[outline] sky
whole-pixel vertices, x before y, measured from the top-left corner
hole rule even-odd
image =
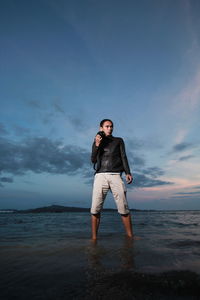
[[[200,209],[200,140],[199,136],[200,96],[200,2],[196,0],[143,0],[139,1],[129,0],[34,0],[1,0],[0,5],[0,108],[0,209],[24,209],[52,205],[51,204],[81,207],[90,207],[94,171],[90,159],[92,144],[102,119],[108,118],[114,121],[113,135],[124,138],[127,154],[134,181],[127,188],[127,195],[130,208],[141,209],[162,209],[167,210],[180,209],[191,210]],[[109,193],[104,206],[114,208],[116,204]]]

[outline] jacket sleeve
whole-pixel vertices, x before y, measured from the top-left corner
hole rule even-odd
[[[120,150],[122,162],[125,174],[128,175],[126,174],[131,174],[128,162],[127,155],[126,157],[125,145],[123,139],[121,139],[120,144]]]
[[[97,162],[97,158],[99,147],[98,148],[95,144],[95,142],[94,140],[92,147],[91,161],[92,163],[96,163]]]

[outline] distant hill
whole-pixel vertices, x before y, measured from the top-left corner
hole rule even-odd
[[[68,212],[89,212],[89,208],[71,207],[56,205],[50,205],[52,206],[41,207],[33,209],[21,210],[20,210],[17,212],[24,213],[38,213],[51,212],[55,213]]]
[[[88,212],[89,210],[89,208],[71,207],[56,205],[50,205],[52,206],[48,206],[31,209],[20,210],[12,209],[0,209],[0,212],[3,213],[35,213],[52,212],[58,212],[56,213],[63,212]]]
[[[53,213],[72,212],[90,212],[90,208],[72,207],[56,205],[50,205],[52,206],[48,206],[31,209],[22,210],[8,209],[0,209],[0,212],[5,213],[26,213],[49,213],[49,212]],[[102,210],[107,211],[116,211],[116,209],[109,208],[105,208]],[[133,211],[139,211],[141,210],[130,209]]]

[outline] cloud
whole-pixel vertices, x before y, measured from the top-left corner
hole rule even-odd
[[[147,175],[149,175],[154,178],[156,178],[156,177],[164,175],[164,172],[161,168],[157,167],[150,167],[148,168],[143,170],[142,172]]]
[[[9,177],[1,177],[0,180],[2,182],[11,182],[9,183],[13,182],[13,179]]]
[[[144,167],[146,163],[145,159],[142,157],[137,155],[137,150],[140,150],[140,154],[142,149],[146,150],[147,142],[143,141],[136,138],[134,139],[127,139],[126,146],[127,144],[127,154],[130,165],[133,165],[133,167],[134,183],[132,187],[139,187],[143,188],[148,187],[152,187],[166,185],[170,185],[174,183],[172,182],[166,181],[158,179],[158,177],[164,175],[164,170],[160,168],[155,166],[141,169],[141,167]],[[160,148],[160,145],[156,145],[159,146]],[[131,189],[131,186],[127,186],[130,187]],[[154,147],[156,146],[155,144]]]
[[[171,199],[181,199],[179,200],[184,199],[182,200],[187,199],[188,199],[193,202],[196,198],[197,199],[199,200],[199,196],[194,197],[196,196],[192,197],[190,196],[192,195],[188,196],[190,195],[178,195],[176,196],[172,196]]]
[[[130,166],[132,163],[133,167],[137,167],[138,166],[140,167],[145,165],[145,161],[144,158],[138,156],[129,151],[127,151],[127,155]]]
[[[84,149],[77,146],[71,145],[64,145],[59,141],[53,141],[47,138],[43,137],[41,138],[37,137],[27,139],[27,138],[20,142],[12,142],[6,139],[0,139],[0,172],[2,173],[6,172],[15,175],[24,175],[26,172],[31,171],[35,173],[41,173],[45,172],[53,174],[75,174],[88,165],[90,155],[88,151]]]
[[[126,145],[125,143],[126,151],[128,159],[130,165],[133,165],[133,169],[134,168],[138,166],[140,167],[145,165],[145,159],[141,156],[143,155],[138,156],[137,151],[138,150],[142,150],[140,149],[145,148],[144,143],[145,142],[137,138],[132,139],[128,138],[126,138]]]
[[[13,179],[9,177],[0,177],[0,187],[4,187],[4,184],[3,186],[2,182],[5,183],[12,183],[13,181]]]
[[[141,172],[135,172],[134,175],[134,186],[132,187],[152,187],[166,185],[171,185],[175,183],[171,182],[158,179],[157,177],[164,175],[164,170],[160,168],[155,166],[156,167],[149,167],[145,169],[141,170]]]
[[[178,152],[183,151],[194,146],[194,145],[190,143],[182,142],[183,143],[179,143],[173,146],[173,150],[171,151],[175,152]]]
[[[170,182],[157,179],[147,176],[144,174],[135,173],[134,176],[134,184],[133,188],[136,187],[152,187],[166,185],[172,185],[173,183],[174,182]]]
[[[13,181],[13,179],[9,177],[0,177],[0,187],[4,187],[4,184],[3,186],[2,182],[7,183],[12,183]]]
[[[197,192],[180,192],[174,194],[176,195],[191,195],[200,194],[200,191],[195,191]]]
[[[128,185],[127,187],[131,189],[138,188],[154,187],[157,186],[170,185],[174,184],[173,182],[165,181],[158,179],[153,178],[147,175],[140,173],[134,172],[133,175],[134,176],[133,185]],[[91,168],[87,170],[84,170],[83,175],[86,179],[85,183],[90,185],[93,183],[93,179],[94,171],[91,170]]]
[[[24,175],[28,172],[38,173],[61,174],[75,175],[79,173],[85,179],[85,183],[91,184],[94,173],[94,171],[90,162],[90,152],[83,148],[72,145],[65,145],[59,140],[55,141],[45,137],[30,137],[17,142],[10,141],[4,138],[0,138],[0,172],[1,174],[5,173],[15,175]],[[134,172],[134,187],[150,187],[173,184],[172,182],[164,181],[157,178],[159,176],[163,175],[164,171],[157,167],[150,167],[138,172]],[[14,182],[10,177],[1,177],[2,179],[0,183],[2,187],[1,182]],[[144,164],[144,160],[137,157],[138,164]]]
[[[183,156],[179,158],[179,161],[184,161],[189,159],[195,157],[194,155],[186,155],[188,156]]]

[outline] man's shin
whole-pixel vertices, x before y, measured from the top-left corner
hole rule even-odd
[[[91,216],[91,220],[92,234],[92,239],[97,239],[98,230],[100,222],[100,217],[101,217],[100,213],[96,214],[92,214]]]

